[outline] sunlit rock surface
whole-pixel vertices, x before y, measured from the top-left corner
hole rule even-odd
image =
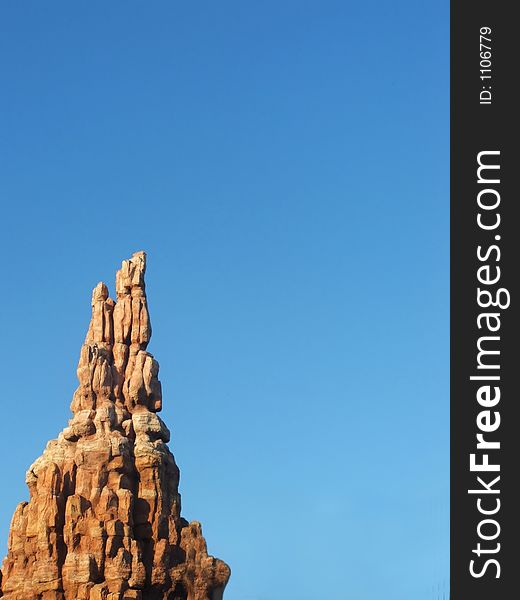
[[[200,524],[182,519],[180,496],[178,492],[179,471],[168,445],[171,433],[157,414],[163,405],[158,363],[146,349],[152,335],[144,281],[147,255],[139,251],[123,263],[116,275],[116,301],[110,298],[105,284],[99,283],[92,293],[92,318],[80,356],[77,372],[79,383],[71,404],[72,418],[56,440],[51,440],[43,453],[28,470],[26,478],[31,501],[19,503],[12,520],[6,557],[0,575],[0,596],[5,600],[220,600],[230,575],[229,567],[222,561],[208,555]]]

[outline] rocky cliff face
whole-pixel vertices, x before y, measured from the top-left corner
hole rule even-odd
[[[6,600],[220,600],[231,571],[225,563],[208,555],[200,524],[196,522],[189,523],[180,516],[179,470],[167,445],[171,433],[158,415],[162,405],[161,385],[158,379],[159,365],[146,349],[152,335],[144,283],[146,255],[140,251],[123,263],[116,276],[117,302],[111,299],[103,282],[97,285],[92,294],[92,318],[81,353],[77,372],[79,383],[71,404],[73,416],[58,438],[49,442],[43,454],[28,470],[26,479],[30,492],[30,501],[19,503],[12,520],[7,554],[0,576],[0,595]]]

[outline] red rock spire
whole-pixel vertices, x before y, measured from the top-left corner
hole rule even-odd
[[[158,379],[159,365],[146,349],[152,335],[144,283],[147,255],[140,251],[123,263],[116,275],[116,302],[109,297],[106,285],[100,282],[92,293],[92,317],[77,369],[79,384],[71,403],[72,419],[56,440],[51,440],[43,453],[28,470],[26,479],[30,492],[30,501],[19,503],[12,520],[7,554],[0,575],[0,596],[8,600],[220,600],[230,574],[229,567],[222,561],[209,556],[199,522],[189,523],[180,516],[179,471],[168,445],[171,433],[157,414],[162,408],[161,384]]]

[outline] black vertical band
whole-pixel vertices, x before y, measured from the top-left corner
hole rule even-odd
[[[509,600],[517,593],[520,576],[520,493],[516,491],[520,480],[520,347],[518,281],[520,276],[520,207],[518,117],[520,106],[515,108],[520,36],[513,14],[515,3],[502,1],[452,0],[451,11],[451,596],[454,600]]]

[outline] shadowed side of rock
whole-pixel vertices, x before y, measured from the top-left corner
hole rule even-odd
[[[58,438],[49,442],[44,452],[28,470],[26,478],[31,501],[18,504],[12,519],[6,556],[0,575],[0,596],[5,600],[220,600],[231,571],[225,563],[208,555],[200,524],[182,519],[178,468],[168,446],[170,432],[158,414],[162,407],[162,391],[158,377],[159,365],[147,350],[151,332],[144,278],[147,258],[143,251],[123,262],[116,276],[116,302],[109,297],[107,288],[102,282],[95,287],[92,297],[92,319],[81,351],[77,372],[79,383],[71,404],[73,416]]]

